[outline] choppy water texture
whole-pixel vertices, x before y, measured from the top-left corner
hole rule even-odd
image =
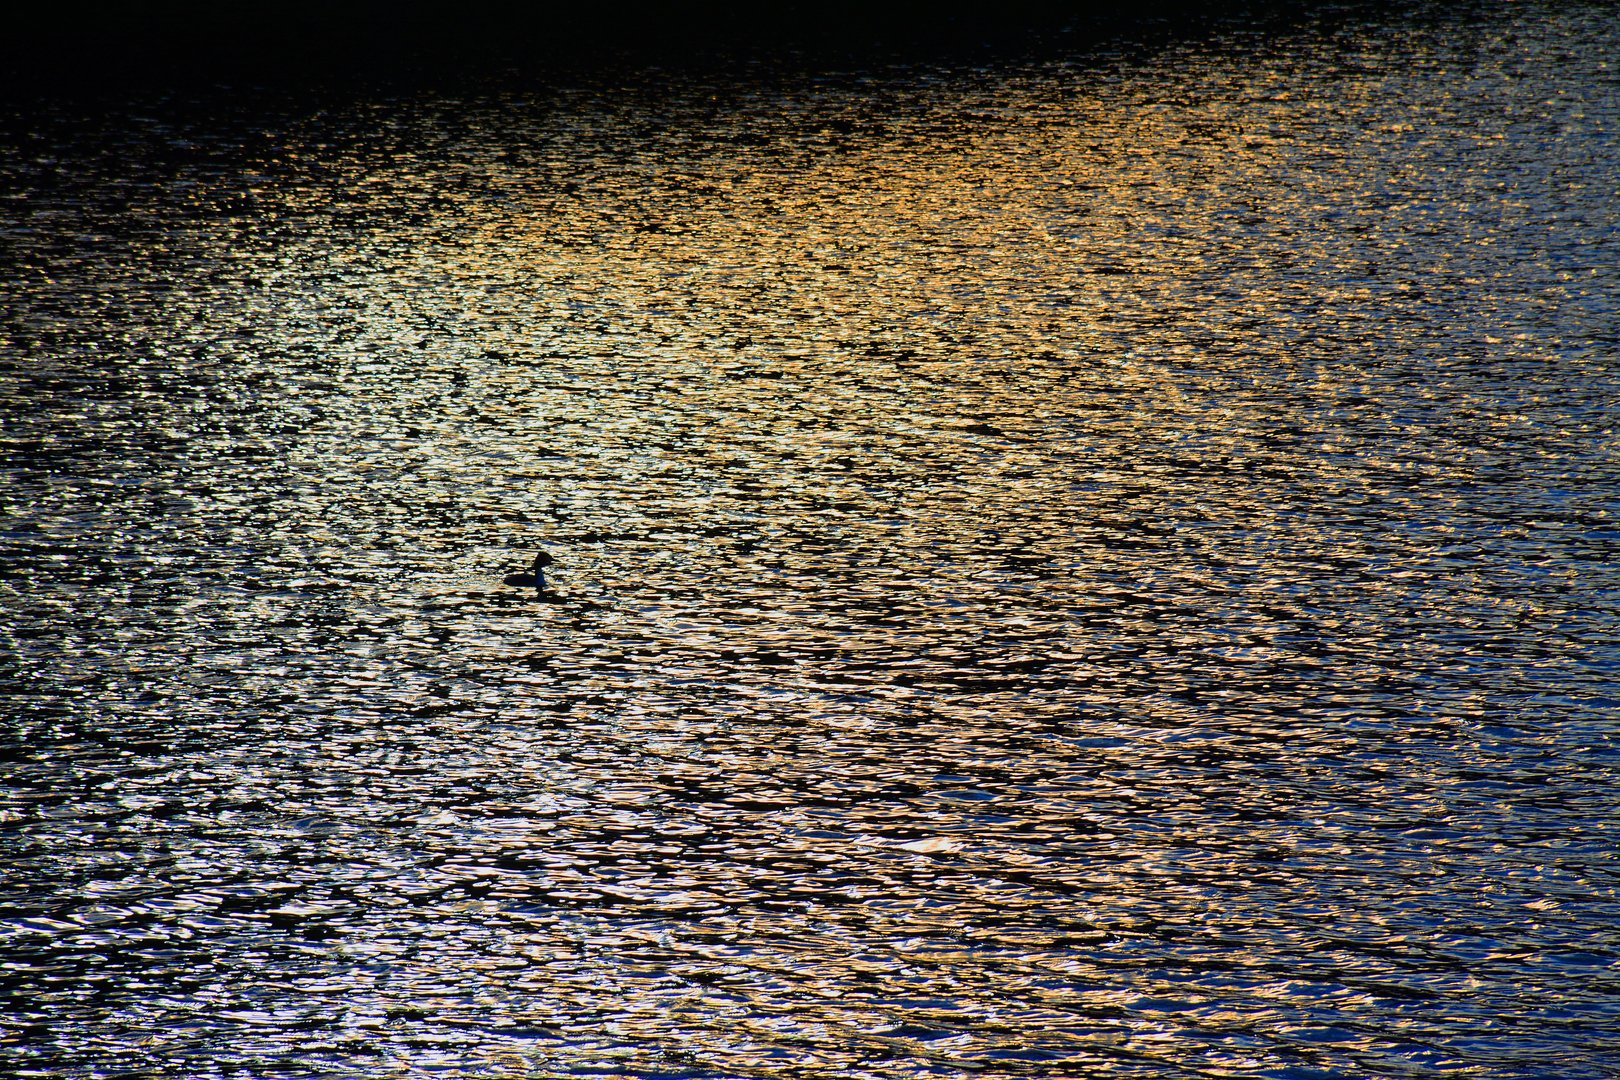
[[[14,116],[4,159],[4,721],[3,1058],[7,1075],[187,1077],[1620,1076],[1620,808],[1616,409],[1620,24],[1606,6],[1445,9],[1026,62],[885,69],[858,76],[668,74],[520,93],[155,101],[93,118],[63,104]],[[541,543],[557,556],[550,602],[498,584]]]

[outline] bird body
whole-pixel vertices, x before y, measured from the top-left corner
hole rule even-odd
[[[536,554],[530,572],[506,575],[502,580],[505,585],[517,587],[531,587],[542,593],[546,590],[544,568],[555,561],[550,555],[542,551]]]

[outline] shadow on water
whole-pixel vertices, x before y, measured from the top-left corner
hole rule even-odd
[[[749,76],[704,67],[448,90],[167,92],[113,105],[39,99],[6,117],[0,320],[0,753],[0,1050],[16,1075],[826,1077],[969,1076],[1605,1076],[1616,1058],[1616,538],[1615,25],[1602,6],[1455,7],[1158,37],[1154,45]],[[501,579],[552,552],[545,597]]]
[[[69,2],[27,5],[11,19],[12,32],[0,49],[0,80],[21,92],[82,93],[115,100],[136,88],[371,85],[451,87],[502,81],[571,81],[594,74],[617,79],[648,66],[745,80],[789,71],[864,69],[887,63],[1000,63],[1018,57],[1070,55],[1085,48],[1197,36],[1225,23],[1274,30],[1300,19],[1344,18],[1391,6],[1378,0],[1338,5],[1306,0],[1146,0],[1129,6],[1085,0],[1013,0],[999,4],[818,2],[768,5],[720,2],[603,5],[501,2],[446,4],[429,1],[226,5],[180,0],[120,7]]]

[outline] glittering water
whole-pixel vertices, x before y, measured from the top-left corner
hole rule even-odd
[[[4,153],[3,498],[0,1058],[8,1075],[197,1077],[1620,1076],[1620,577],[1615,426],[1620,315],[1620,24],[1604,6],[1447,9],[1039,63],[885,70],[859,77],[662,75],[567,90],[338,100],[157,101],[93,118],[61,106],[12,116]],[[556,556],[551,597],[500,587],[542,545]]]

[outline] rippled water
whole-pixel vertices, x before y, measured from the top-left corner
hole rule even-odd
[[[1451,7],[1015,64],[884,68],[859,76],[665,74],[546,90],[329,99],[167,99],[91,116],[64,105],[12,114],[4,154],[3,518],[4,872],[0,1059],[9,1075],[199,1077],[1620,1076],[1620,525],[1616,525],[1620,27],[1611,7]],[[541,545],[557,557],[550,598],[499,585]]]

